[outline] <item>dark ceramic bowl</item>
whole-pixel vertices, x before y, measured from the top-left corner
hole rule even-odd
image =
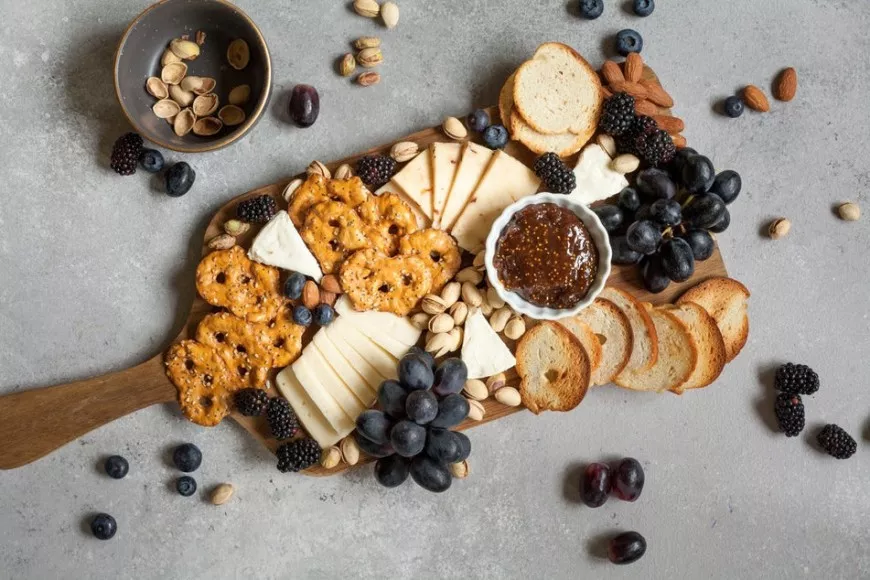
[[[188,153],[214,150],[230,144],[239,139],[256,124],[266,107],[271,93],[271,60],[265,40],[255,23],[239,8],[222,0],[163,0],[148,8],[132,21],[119,42],[114,63],[114,81],[117,98],[126,117],[143,137],[165,148]],[[171,125],[153,113],[152,107],[157,100],[146,91],[145,84],[149,76],[160,76],[160,58],[171,40],[186,34],[194,41],[198,30],[207,35],[198,58],[186,62],[189,75],[215,78],[220,107],[228,103],[229,90],[244,83],[251,87],[250,99],[242,106],[246,115],[244,123],[232,127],[225,127],[216,135],[203,137],[190,133],[182,137],[176,135]],[[226,54],[228,45],[236,38],[244,39],[250,47],[250,62],[241,72],[228,65]]]

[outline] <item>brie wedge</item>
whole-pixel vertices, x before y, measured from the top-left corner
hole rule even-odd
[[[468,316],[465,324],[461,358],[468,368],[468,379],[487,378],[510,369],[516,365],[516,359],[509,349],[493,329],[479,308],[475,308]]]
[[[319,282],[322,278],[322,272],[316,259],[309,250],[296,229],[286,211],[281,210],[262,228],[255,238],[248,253],[250,259],[257,262],[282,269],[295,271],[310,277]]]
[[[629,185],[624,175],[610,169],[611,158],[603,148],[595,142],[586,146],[581,153],[574,171],[576,178],[576,188],[568,197],[579,203],[586,205],[608,198],[620,192]]]

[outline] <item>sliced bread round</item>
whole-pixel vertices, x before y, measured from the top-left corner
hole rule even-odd
[[[716,322],[724,341],[728,362],[734,359],[746,344],[749,332],[748,300],[750,293],[744,285],[733,279],[722,277],[715,277],[701,283],[685,292],[677,301],[676,305],[681,305],[687,302],[693,302],[704,308]]]
[[[633,337],[630,323],[627,317],[612,301],[598,297],[591,305],[580,312],[577,317],[588,325],[596,335],[602,350],[602,357],[601,364],[594,370],[591,379],[593,385],[602,385],[610,383],[627,365],[633,349]]]
[[[585,349],[590,362],[590,368],[593,378],[601,365],[603,356],[603,348],[601,343],[590,325],[576,317],[570,317],[558,321],[558,323],[565,327],[577,337]]]
[[[689,389],[698,389],[706,387],[713,383],[720,375],[726,363],[726,351],[724,341],[714,319],[700,306],[690,301],[678,306],[665,307],[686,325],[694,338],[698,351],[698,364],[690,377],[679,389],[673,390],[678,395]]]
[[[698,363],[698,350],[691,333],[683,322],[669,311],[661,309],[653,309],[651,305],[643,304],[654,324],[659,342],[658,359],[653,367],[644,371],[622,371],[614,383],[622,387],[639,391],[661,391],[681,389],[691,376]]]
[[[640,303],[629,294],[621,290],[608,286],[599,296],[612,302],[627,316],[631,327],[633,340],[631,355],[627,364],[620,373],[628,371],[642,371],[650,369],[655,363],[658,357],[658,339],[652,320]]]
[[[521,379],[519,388],[523,405],[536,414],[546,410],[557,411],[568,411],[576,407],[583,399],[588,389],[591,373],[589,359],[583,346],[573,334],[557,323],[553,322],[543,322],[526,332],[518,343],[516,355],[517,361],[517,372]]]

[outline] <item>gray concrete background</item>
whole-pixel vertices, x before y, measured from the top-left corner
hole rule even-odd
[[[171,405],[150,408],[105,427],[33,465],[0,474],[0,578],[442,578],[446,577],[651,578],[870,578],[870,408],[867,381],[870,218],[868,157],[870,106],[870,3],[860,0],[719,1],[661,0],[653,17],[637,20],[613,0],[597,22],[579,21],[562,1],[402,1],[400,26],[390,32],[351,13],[344,1],[239,2],[261,27],[273,51],[276,100],[258,128],[242,142],[218,153],[167,156],[190,161],[199,175],[194,189],[181,200],[155,192],[144,172],[122,179],[106,167],[111,142],[127,129],[113,95],[111,65],[114,45],[126,23],[148,4],[143,0],[3,1],[0,46],[3,80],[0,91],[0,392],[12,392],[124,368],[159,352],[173,336],[193,297],[193,273],[205,223],[213,211],[233,196],[299,171],[313,158],[332,160],[440,122],[443,117],[495,102],[502,79],[544,40],[572,43],[597,66],[607,54],[615,30],[636,26],[647,42],[644,54],[674,97],[690,143],[711,156],[718,167],[741,171],[746,191],[732,209],[732,227],[719,238],[730,272],[752,289],[752,331],[747,347],[713,388],[679,397],[597,389],[571,415],[520,415],[473,431],[472,476],[438,497],[409,484],[391,492],[377,487],[368,468],[326,480],[277,473],[271,457],[230,421],[208,432],[186,423]],[[634,505],[614,500],[594,511],[576,503],[576,468],[584,462],[627,455],[639,458],[646,468],[647,488]],[[789,440],[771,430],[770,369],[787,360],[811,364],[822,377],[822,390],[807,401],[808,430]],[[733,121],[713,113],[711,104],[749,82],[766,88],[785,65],[798,68],[801,83],[796,101]],[[182,441],[196,441],[206,455],[197,477],[202,490],[227,480],[239,489],[232,502],[221,508],[175,495],[165,450]],[[364,34],[380,34],[386,46],[382,85],[357,89],[335,74],[332,65],[349,40]],[[319,88],[323,107],[319,123],[304,132],[283,123],[276,113],[287,89],[300,81]],[[630,567],[618,568],[599,558],[601,539],[621,530],[638,530],[649,540],[647,556]],[[825,422],[837,422],[860,440],[858,454],[840,463],[814,450],[810,437]],[[82,523],[95,510],[115,515],[121,529],[110,543],[91,538]],[[131,460],[131,474],[123,481],[110,480],[97,469],[101,458],[117,452]],[[791,236],[775,243],[760,235],[770,218],[782,215],[794,222]],[[858,223],[841,223],[831,209],[843,200],[860,201],[867,215]]]

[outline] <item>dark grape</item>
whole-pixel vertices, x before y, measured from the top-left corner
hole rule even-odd
[[[704,193],[708,191],[713,184],[715,177],[715,170],[712,163],[707,157],[700,155],[690,157],[686,160],[682,168],[682,182],[690,194]]]
[[[425,448],[425,453],[435,460],[446,463],[451,463],[458,461],[463,449],[455,432],[444,429],[429,429],[427,436]]]
[[[316,89],[312,86],[304,84],[299,84],[293,88],[290,96],[288,109],[291,118],[296,125],[303,128],[309,127],[315,123],[319,114],[320,103],[319,102],[319,95]]]
[[[688,280],[694,272],[694,258],[692,249],[686,241],[680,238],[673,238],[663,243],[659,254],[661,261],[662,268],[666,274],[672,281],[681,282]]]
[[[634,562],[641,558],[644,554],[647,546],[644,538],[641,534],[632,531],[623,533],[615,537],[610,541],[608,549],[608,556],[610,561],[615,564],[629,564]]]
[[[431,458],[425,455],[416,456],[411,462],[410,469],[410,475],[415,482],[426,490],[434,492],[442,492],[447,490],[452,484],[452,477],[446,465]]]
[[[612,476],[611,469],[607,464],[601,463],[593,463],[588,465],[584,470],[583,477],[581,483],[581,497],[583,501],[587,506],[595,508],[602,506],[606,501],[611,490],[612,484]]]
[[[637,189],[641,196],[651,200],[662,199],[671,199],[675,197],[677,190],[676,185],[667,173],[660,169],[650,168],[645,169],[638,173],[636,184]]]
[[[382,410],[393,418],[405,418],[405,405],[408,392],[397,382],[392,380],[388,380],[381,383],[378,394],[378,402]]]
[[[464,433],[460,432],[454,432],[455,436],[457,437],[460,444],[461,450],[460,456],[455,460],[458,462],[463,461],[469,457],[471,452],[471,444],[470,440]]]
[[[662,226],[669,227],[675,226],[681,223],[682,219],[681,207],[679,203],[672,199],[659,199],[651,204],[650,209],[650,219],[656,222]]]
[[[742,181],[740,175],[736,172],[732,170],[725,170],[717,175],[714,180],[713,184],[710,189],[710,193],[718,195],[727,205],[733,202],[738,196],[742,187]]]
[[[433,391],[438,395],[443,396],[460,392],[468,378],[467,366],[460,358],[450,358],[443,361],[435,371]]]
[[[357,432],[376,444],[383,444],[388,442],[390,430],[392,426],[392,422],[386,414],[382,411],[373,409],[363,411],[357,418],[356,423]]]
[[[624,214],[621,208],[614,205],[603,205],[592,209],[593,211],[599,218],[605,230],[610,233],[618,231],[622,226],[624,222]]]
[[[360,448],[362,450],[369,455],[375,458],[380,458],[393,455],[395,451],[390,443],[380,444],[375,443],[356,432],[353,433],[354,437]]]
[[[397,455],[392,455],[379,459],[376,463],[374,468],[376,480],[382,485],[389,488],[397,487],[403,483],[407,478],[409,474],[409,462],[407,459]]]
[[[730,213],[726,207],[721,217],[716,223],[712,225],[707,228],[710,232],[717,233],[722,233],[729,227],[730,223]]]
[[[434,374],[427,361],[420,357],[414,354],[407,354],[400,360],[398,368],[398,374],[399,382],[408,390],[426,390],[432,387],[434,379]]]
[[[661,232],[654,222],[647,220],[636,222],[629,227],[626,234],[626,239],[627,245],[633,250],[645,254],[651,254],[656,251],[662,238]]]
[[[409,420],[404,420],[395,424],[390,433],[390,442],[396,453],[405,457],[412,457],[419,454],[425,446],[426,432],[425,428]]]
[[[408,394],[406,401],[406,413],[408,418],[421,425],[431,422],[437,416],[439,407],[436,396],[431,392],[427,390],[416,390]]]
[[[638,252],[637,252],[629,247],[625,236],[622,236],[611,239],[612,253],[612,263],[620,265],[630,265],[637,264],[644,255]]]
[[[692,197],[683,209],[683,218],[687,222],[694,228],[701,229],[708,229],[719,221],[727,210],[724,203],[718,196],[711,194],[699,194]]]
[[[650,219],[650,210],[651,204],[643,204],[636,212],[634,218],[635,221],[642,221]]]
[[[693,229],[679,236],[686,241],[691,248],[695,261],[703,261],[709,258],[712,254],[714,250],[714,242],[708,231]]]
[[[435,371],[436,363],[434,357],[423,349],[417,346],[412,346],[405,355],[414,355],[419,357],[424,360],[433,371]]]
[[[692,157],[698,155],[697,151],[688,147],[686,147],[678,150],[673,160],[668,168],[670,174],[675,181],[682,182],[682,169],[687,159]]]
[[[629,212],[635,212],[641,207],[641,198],[637,191],[633,188],[627,187],[620,192],[618,199],[618,206]]]
[[[663,270],[661,263],[661,257],[657,255],[646,256],[641,265],[641,272],[644,282],[645,288],[650,292],[655,294],[663,291],[669,286],[670,280]]]
[[[443,398],[439,403],[438,410],[438,414],[433,421],[429,423],[430,427],[445,428],[452,427],[459,424],[467,417],[469,410],[469,404],[466,398],[457,393],[452,393]]]
[[[641,494],[644,485],[645,477],[642,467],[636,459],[630,458],[625,458],[617,465],[614,476],[613,491],[616,496],[623,500],[632,502],[638,499]]]

